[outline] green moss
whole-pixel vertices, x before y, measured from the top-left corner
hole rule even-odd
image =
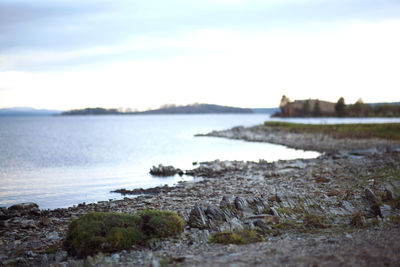
[[[227,244],[238,244],[240,245],[264,241],[264,238],[255,231],[253,230],[242,230],[244,231],[230,232],[231,231],[222,232],[214,234],[210,237],[210,242],[214,243]]]
[[[334,138],[352,138],[356,139],[363,138],[376,138],[396,140],[400,140],[400,123],[372,124],[338,124],[326,125],[302,124],[282,122],[274,122],[268,121],[264,123],[265,126],[270,127],[276,128],[280,130],[287,131],[295,133],[301,133],[324,134],[332,136]]]
[[[80,257],[94,254],[98,252],[112,252],[125,249],[127,250],[132,248],[132,246],[145,245],[150,240],[154,238],[162,238],[176,235],[183,231],[184,222],[175,212],[147,210],[134,215],[121,213],[101,212],[89,213],[70,223],[65,244],[66,250],[72,255]]]
[[[147,237],[154,238],[152,237],[159,238],[163,238],[175,235],[183,231],[184,223],[182,219],[174,212],[167,211],[149,210],[144,210],[137,214],[141,219],[142,226],[142,230]]]

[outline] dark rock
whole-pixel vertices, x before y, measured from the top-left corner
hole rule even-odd
[[[196,204],[192,210],[191,211],[189,217],[188,225],[191,227],[196,228],[203,229],[207,228],[207,220],[205,212],[203,208],[197,204]]]
[[[389,189],[385,189],[385,193],[383,197],[383,200],[386,201],[392,201],[394,199],[392,191]]]
[[[349,152],[352,155],[358,156],[362,156],[371,154],[375,154],[378,153],[378,152],[377,148],[371,148],[369,149],[354,149]]]
[[[6,207],[0,207],[0,221],[2,220],[6,220],[10,218],[8,214],[8,211]]]
[[[67,251],[57,251],[57,253],[55,255],[55,261],[58,263],[66,260],[68,255]]]
[[[383,216],[382,212],[381,207],[378,203],[375,203],[371,205],[371,210],[373,214],[373,215],[377,217],[378,215],[381,218],[383,218]]]
[[[177,169],[172,166],[164,166],[160,164],[158,167],[154,166],[151,168],[150,173],[151,175],[158,176],[162,177],[173,176],[178,173],[181,177],[183,175],[183,171],[179,169]]]
[[[124,189],[120,189],[112,191],[110,192],[115,193],[119,193],[123,195],[137,195],[146,194],[153,195],[157,195],[163,192],[165,193],[169,192],[174,188],[167,186],[169,185],[165,185],[163,186],[161,188],[161,186],[147,189],[139,188],[131,190]]]
[[[39,206],[35,203],[31,202],[26,202],[28,203],[22,203],[13,205],[8,208],[9,211],[18,212],[22,215],[29,214],[40,214]]]
[[[375,194],[368,188],[366,188],[365,191],[365,198],[369,201],[367,202],[373,203],[377,203],[377,198]]]

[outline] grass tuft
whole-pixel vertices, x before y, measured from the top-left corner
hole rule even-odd
[[[231,232],[232,231],[221,232],[214,234],[210,237],[210,243],[231,244],[235,244],[242,245],[251,243],[260,242],[264,241],[264,238],[255,231],[253,230],[241,230],[243,231]]]

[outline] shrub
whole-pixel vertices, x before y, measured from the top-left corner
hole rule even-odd
[[[183,231],[184,222],[176,213],[167,211],[146,210],[134,215],[122,213],[100,212],[89,213],[70,223],[65,243],[66,250],[72,255],[79,257],[90,255],[100,252],[112,252],[125,249],[128,250],[137,245],[144,245],[150,240],[156,238],[163,238],[176,235]]]

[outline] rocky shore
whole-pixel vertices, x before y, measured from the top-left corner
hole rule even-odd
[[[343,152],[348,153],[348,152],[365,154],[366,153],[377,153],[378,151],[393,150],[400,150],[400,141],[396,140],[379,139],[375,138],[359,139],[341,138],[336,139],[324,134],[296,133],[280,129],[277,127],[270,127],[263,125],[257,125],[252,127],[246,127],[240,126],[225,130],[219,131],[215,131],[205,134],[199,134],[196,136],[205,136],[220,137],[232,139],[244,140],[254,142],[265,142],[283,145],[297,149],[318,151],[324,153],[328,153],[335,154]]]
[[[200,163],[195,169],[183,171],[186,175],[203,178],[196,182],[183,182],[174,187],[160,187],[149,192],[135,191],[141,195],[90,204],[83,203],[66,209],[42,210],[33,202],[0,209],[0,264],[6,266],[193,266],[308,266],[312,265],[333,266],[400,266],[400,244],[398,240],[400,227],[400,154],[398,142],[381,140],[337,140],[321,136],[287,134],[278,131],[264,132],[258,128],[245,128],[241,127],[221,132],[214,132],[208,135],[253,141],[273,142],[301,149],[311,149],[324,152],[319,158],[290,160],[272,162],[216,161]],[[81,260],[68,255],[63,246],[69,222],[91,211],[108,211],[134,213],[147,208],[176,211],[186,222],[184,233],[180,237],[155,241],[145,248],[135,248],[110,254],[98,254]]]

